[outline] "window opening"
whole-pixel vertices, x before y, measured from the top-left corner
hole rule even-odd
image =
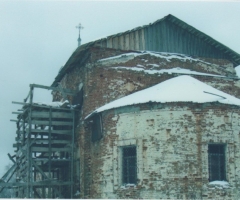
[[[218,181],[226,180],[225,163],[225,145],[223,144],[209,144],[208,147],[208,154],[209,172],[209,181],[211,181],[220,180]]]
[[[122,163],[123,166],[122,171],[122,176],[123,184],[128,184],[128,183],[132,184],[136,184],[137,178],[137,174],[136,157],[136,147],[134,146],[130,146],[128,147],[124,147],[122,150],[122,154],[123,158]]]
[[[73,98],[72,103],[72,105],[76,105],[81,107],[83,102],[83,85],[81,82],[79,86],[79,91],[77,93]]]
[[[94,142],[100,140],[102,137],[102,126],[101,115],[97,115],[93,117],[92,128],[92,142]]]

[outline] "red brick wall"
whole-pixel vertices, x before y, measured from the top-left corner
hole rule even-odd
[[[143,89],[147,88],[176,76],[176,74],[150,74],[128,70],[113,69],[112,67],[120,66],[129,67],[135,67],[139,64],[145,66],[145,69],[150,69],[151,65],[146,64],[157,64],[160,66],[155,69],[169,69],[179,67],[205,73],[222,75],[225,76],[229,74],[223,67],[230,64],[226,61],[218,60],[212,60],[217,64],[208,64],[190,60],[182,61],[178,59],[172,59],[168,61],[164,58],[157,58],[153,56],[147,55],[138,56],[133,59],[123,63],[109,65],[96,62],[100,59],[123,54],[129,52],[112,49],[106,49],[92,48],[90,59],[82,66],[76,66],[66,74],[60,82],[64,88],[73,89],[77,89],[79,84],[83,82],[83,89],[84,93],[82,109],[79,113],[76,131],[76,141],[78,142],[79,146],[81,162],[80,161],[81,169],[81,197],[88,198],[101,197],[101,188],[98,186],[106,183],[99,182],[102,170],[101,167],[103,164],[102,158],[106,153],[106,142],[110,146],[115,146],[117,135],[112,134],[108,137],[104,137],[101,143],[96,145],[92,144],[91,139],[91,131],[84,118],[90,113],[99,107],[104,105],[114,100]],[[194,77],[203,82],[210,84],[216,88],[240,98],[239,82],[233,80],[214,77],[192,75]],[[113,130],[116,122],[107,119],[108,123],[104,125],[104,131],[111,129]],[[58,93],[54,93],[54,100],[61,100],[61,95]],[[122,191],[118,191],[120,197],[129,197],[122,194]],[[133,193],[138,193],[134,189],[130,195]],[[199,148],[199,154],[202,152]],[[219,64],[223,66],[219,68]]]

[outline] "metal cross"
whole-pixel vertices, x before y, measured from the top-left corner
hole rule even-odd
[[[78,29],[79,29],[79,37],[80,35],[80,30],[84,28],[81,24],[80,22],[78,26],[75,27]]]
[[[82,45],[81,44],[80,30],[84,28],[81,24],[80,22],[78,26],[75,27],[78,29],[79,29],[79,37],[77,41],[78,41],[78,46]]]

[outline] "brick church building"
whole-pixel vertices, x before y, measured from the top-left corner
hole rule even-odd
[[[60,85],[64,88],[79,90],[78,95],[69,100],[73,104],[78,104],[80,111],[77,118],[77,125],[75,131],[76,155],[76,174],[81,198],[150,198],[207,199],[211,198],[236,199],[240,198],[240,159],[240,125],[239,121],[240,117],[240,81],[236,74],[235,67],[240,65],[240,55],[222,44],[172,15],[169,15],[153,23],[82,45],[75,51],[61,70],[52,85],[54,88]],[[64,100],[59,92],[53,92],[54,101]]]

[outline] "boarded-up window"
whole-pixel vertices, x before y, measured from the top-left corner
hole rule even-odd
[[[100,140],[102,137],[102,128],[101,115],[97,114],[99,115],[95,115],[93,118],[92,129],[92,142],[94,142]]]
[[[211,181],[220,180],[218,181],[226,180],[225,159],[225,145],[223,144],[209,144],[208,147],[208,154],[209,172],[209,181]]]
[[[136,146],[129,146],[127,147],[123,147],[122,150],[122,176],[123,184],[136,184],[137,180],[137,168],[136,151]]]

